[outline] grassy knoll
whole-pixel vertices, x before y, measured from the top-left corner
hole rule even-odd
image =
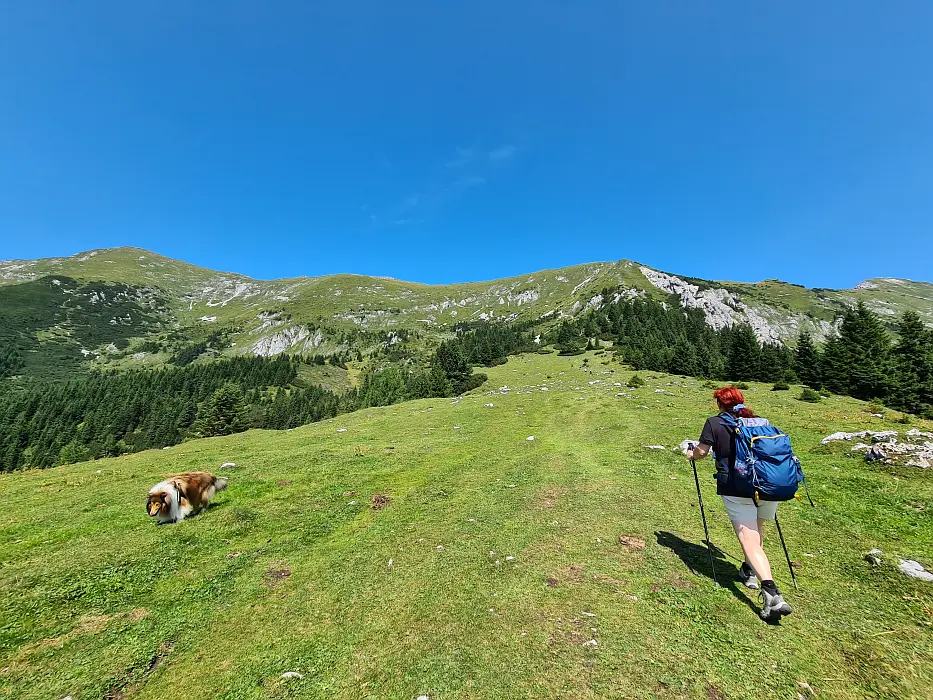
[[[796,612],[780,626],[764,625],[752,610],[754,599],[731,583],[717,590],[710,581],[692,472],[669,448],[698,432],[713,405],[698,381],[652,375],[644,389],[624,388],[630,373],[590,355],[594,373],[583,373],[580,357],[526,356],[490,370],[487,387],[461,400],[426,400],[366,411],[286,432],[253,431],[110,460],[0,476],[0,698],[417,698],[796,698],[804,681],[825,698],[930,697],[933,686],[933,586],[904,577],[892,564],[895,553],[933,566],[933,478],[920,470],[889,472],[819,445],[820,437],[839,429],[904,427],[867,416],[862,403],[837,397],[812,406],[758,384],[748,394],[749,404],[792,433],[819,508],[793,502],[782,507],[782,522],[803,590],[794,593],[775,537],[769,542],[776,573]],[[216,467],[231,460],[230,487],[207,513],[177,525],[157,527],[144,515],[144,492],[165,473]],[[701,467],[713,542],[723,548],[717,566],[722,581],[736,573],[738,551],[705,464]],[[885,563],[873,569],[861,556],[874,546],[885,550]],[[388,508],[370,509],[373,493],[391,497]],[[620,535],[639,539],[645,548],[619,544]],[[486,395],[507,383],[508,395]],[[290,670],[304,678],[280,680]]]

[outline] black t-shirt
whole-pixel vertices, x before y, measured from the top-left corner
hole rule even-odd
[[[725,425],[719,415],[707,419],[698,442],[712,447],[715,456],[716,466],[717,495],[738,496],[743,495],[730,485],[730,474],[735,455],[734,434],[732,430]]]

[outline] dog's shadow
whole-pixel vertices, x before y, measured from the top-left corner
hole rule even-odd
[[[655,533],[658,544],[673,551],[689,569],[695,574],[703,576],[715,581],[739,600],[758,613],[758,609],[753,602],[737,584],[739,573],[739,568],[727,558],[727,554],[715,545],[710,545],[715,565],[715,579],[711,570],[710,554],[706,546],[685,540],[675,534],[665,531],[659,531]]]

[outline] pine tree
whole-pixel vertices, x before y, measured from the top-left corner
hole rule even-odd
[[[819,353],[816,348],[809,333],[802,330],[799,336],[795,353],[795,367],[796,373],[801,383],[812,388],[818,388],[822,385]]]
[[[848,370],[848,355],[845,347],[838,335],[831,335],[824,344],[819,360],[820,376],[823,385],[833,393],[844,394],[849,393],[850,381]]]
[[[726,368],[727,377],[732,380],[753,380],[758,378],[761,355],[761,346],[750,326],[742,324],[733,330],[733,336]]]
[[[848,384],[846,393],[856,398],[867,400],[885,398],[888,394],[891,386],[890,339],[879,317],[870,310],[863,302],[859,301],[855,309],[850,309],[846,314],[840,329],[840,340],[843,346],[847,362]]]
[[[201,407],[193,426],[194,433],[201,437],[207,437],[231,434],[245,429],[245,422],[246,406],[241,391],[237,385],[228,383],[213,393],[210,397]]]
[[[441,342],[435,354],[434,363],[441,368],[451,383],[455,385],[466,380],[472,372],[472,368],[463,352],[461,344],[453,340]]]
[[[933,332],[926,328],[919,315],[912,311],[903,313],[897,327],[899,340],[893,352],[894,369],[894,384],[889,402],[891,406],[909,412],[923,415],[933,413]]]

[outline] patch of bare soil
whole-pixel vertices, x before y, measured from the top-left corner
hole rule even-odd
[[[383,510],[390,504],[392,499],[388,495],[376,493],[371,496],[371,510]]]
[[[560,497],[566,495],[562,487],[554,485],[545,487],[535,500],[535,507],[542,509],[549,509],[556,506]]]
[[[646,545],[645,541],[639,538],[632,536],[619,536],[619,543],[630,550],[630,551],[639,552],[644,550]]]
[[[263,575],[266,580],[266,585],[270,588],[274,588],[282,581],[291,576],[291,569],[283,562],[276,562],[271,564],[267,570]]]

